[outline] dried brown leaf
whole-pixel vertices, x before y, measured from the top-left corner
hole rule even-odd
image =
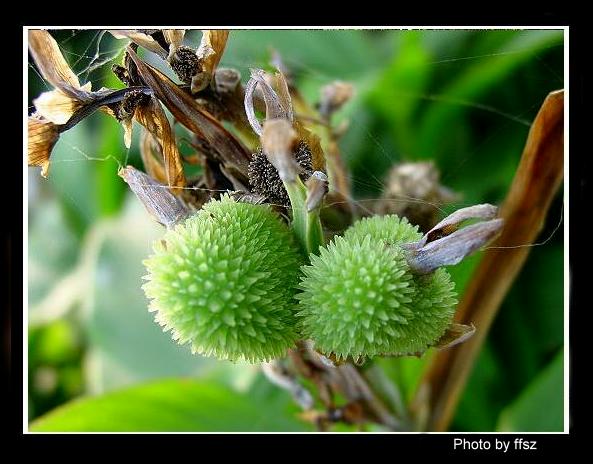
[[[47,177],[50,161],[51,152],[59,137],[58,127],[52,122],[40,117],[32,116],[28,118],[28,166],[39,166],[42,168],[41,175]]]
[[[456,211],[441,221],[418,241],[404,244],[401,246],[408,251],[407,260],[412,271],[418,274],[427,274],[444,265],[454,265],[492,240],[499,234],[503,226],[503,219],[494,219],[498,210],[494,205],[482,204],[460,209]],[[468,219],[490,219],[485,221],[459,229],[460,225]]]
[[[126,30],[123,29],[119,30],[108,30],[116,39],[128,39],[140,46],[159,55],[163,59],[167,60],[168,52],[155,40],[149,35],[136,30]]]
[[[82,105],[81,101],[66,94],[57,88],[56,90],[44,92],[40,96],[33,100],[33,103],[38,114],[39,114],[48,120],[59,125],[65,124]]]
[[[434,346],[436,348],[440,350],[450,348],[463,342],[470,338],[475,333],[476,329],[473,324],[468,325],[455,323],[452,323]]]
[[[306,204],[307,211],[310,212],[320,207],[322,202],[328,191],[328,178],[326,174],[320,171],[315,171],[306,182],[307,193]]]
[[[180,199],[172,194],[165,185],[161,184],[148,175],[131,166],[120,169],[118,174],[122,177],[152,217],[160,223],[170,228],[188,216],[191,212]]]
[[[277,170],[281,180],[288,182],[293,182],[297,177],[301,169],[293,153],[293,149],[297,141],[297,136],[290,122],[284,119],[274,119],[265,121],[261,138],[262,148],[269,161]]]
[[[150,132],[143,128],[140,140],[140,152],[146,173],[159,182],[167,185],[167,176],[163,164],[163,157],[158,142]]]
[[[212,76],[221,59],[225,49],[229,34],[229,30],[203,30],[202,40],[197,52],[198,57],[202,59],[202,65],[205,71],[207,71]]]
[[[38,68],[42,76],[57,89],[61,90],[64,94],[82,101],[87,101],[91,99],[90,92],[82,88],[77,77],[72,70],[64,58],[55,39],[46,30],[29,30],[28,34],[29,44],[29,49]]]
[[[169,57],[173,54],[182,43],[184,38],[185,33],[185,29],[163,29],[162,32],[166,42],[170,44]]]
[[[347,102],[351,99],[354,94],[354,86],[349,83],[341,81],[335,81],[321,88],[321,97],[319,107],[319,112],[323,118],[329,119],[333,112],[338,110]]]
[[[294,121],[293,126],[297,134],[298,139],[304,141],[308,146],[312,155],[312,166],[314,170],[325,172],[326,170],[326,160],[324,152],[321,145],[320,137],[308,129],[299,121]]]
[[[550,204],[562,182],[564,158],[564,91],[549,93],[531,127],[515,177],[500,212],[506,228],[485,254],[468,285],[455,317],[458,323],[473,322],[478,329],[475,335],[465,343],[453,349],[439,352],[432,360],[421,384],[431,391],[431,415],[428,429],[442,431],[447,429],[473,365],[499,307],[527,258],[530,249],[529,245],[535,241],[543,226]]]
[[[149,65],[141,61],[133,51],[128,48],[128,52],[135,63],[142,78],[158,98],[169,110],[177,120],[197,136],[215,148],[220,160],[227,169],[231,168],[238,172],[246,179],[251,153],[244,147],[240,141],[227,130],[214,118],[197,104],[193,98],[182,90],[167,77]]]
[[[152,95],[148,103],[137,108],[135,112],[135,118],[141,124],[150,132],[159,143],[163,158],[167,182],[170,187],[184,187],[186,183],[181,157],[178,150],[174,134],[167,118],[157,99]]]

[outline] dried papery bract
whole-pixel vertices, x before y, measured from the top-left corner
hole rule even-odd
[[[166,186],[156,181],[146,174],[130,166],[120,169],[118,174],[123,178],[151,216],[160,223],[168,228],[172,227],[189,215],[190,211],[179,198],[171,194]]]
[[[326,174],[320,171],[315,171],[306,182],[307,192],[306,204],[307,212],[310,212],[321,207],[324,196],[328,193],[329,187],[328,178]]]
[[[325,171],[325,158],[319,137],[311,132],[299,121],[295,120],[293,110],[292,102],[287,82],[281,71],[272,75],[260,69],[251,69],[251,78],[246,85],[244,102],[245,110],[248,120],[254,132],[261,137],[263,132],[262,126],[255,114],[256,100],[256,90],[260,90],[265,104],[265,120],[282,119],[289,121],[296,132],[297,139],[305,143],[311,154],[313,170]]]
[[[58,127],[50,121],[38,116],[30,116],[28,119],[28,166],[39,166],[42,168],[41,175],[47,178],[50,162],[50,155],[53,148],[59,137]]]
[[[167,59],[169,60],[171,56],[175,53],[182,43],[185,35],[185,29],[164,29],[162,32],[166,42],[169,44],[169,53]]]
[[[108,30],[116,39],[128,39],[140,46],[154,53],[155,53],[163,59],[167,60],[168,53],[156,40],[146,33],[135,30],[125,30]]]
[[[297,140],[296,133],[289,122],[283,119],[274,119],[265,121],[262,133],[261,140],[263,150],[271,164],[277,169],[282,181],[287,182],[293,182],[297,177],[300,171],[300,167],[293,155],[293,151]]]
[[[55,90],[51,91],[43,92],[40,96],[32,101],[38,113],[52,122],[59,125],[65,124],[84,103],[80,100],[71,96],[67,95],[61,90]],[[81,87],[81,89],[90,91],[91,87],[90,82]]]
[[[341,81],[335,81],[321,88],[321,97],[319,105],[319,113],[324,119],[328,120],[334,112],[338,110],[354,96],[354,88],[352,84]]]
[[[201,62],[202,72],[192,78],[191,85],[191,92],[196,93],[204,89],[209,84],[220,61],[224,52],[228,38],[229,30],[203,30],[201,43],[196,53]]]
[[[418,225],[422,231],[428,231],[439,221],[440,205],[460,200],[461,196],[440,183],[440,173],[433,161],[427,162],[404,162],[396,164],[390,168],[381,198],[373,207],[373,211],[378,214],[394,214],[407,217],[411,223]]]
[[[503,225],[503,219],[494,219],[497,213],[497,207],[487,204],[483,204],[460,209],[450,215],[435,226],[417,242],[407,243],[401,246],[407,251],[407,260],[412,271],[417,274],[427,274],[442,266],[456,264],[466,257],[493,240],[501,232]],[[472,219],[482,219],[482,222],[458,229],[462,222]]]
[[[244,103],[247,116],[250,123],[255,133],[261,136],[263,132],[263,129],[255,114],[254,97],[254,93],[258,85],[262,92],[266,108],[266,120],[277,119],[286,119],[292,123],[293,119],[292,106],[286,82],[281,74],[277,73],[276,81],[279,87],[275,90],[270,84],[266,78],[266,73],[260,69],[251,69],[251,77],[246,86]]]

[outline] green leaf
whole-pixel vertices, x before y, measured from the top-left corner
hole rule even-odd
[[[526,432],[548,432],[564,430],[564,374],[563,351],[562,349],[553,360],[521,394],[514,402],[504,409],[500,416],[497,427],[497,431]]]
[[[430,55],[423,43],[422,31],[404,31],[394,37],[399,48],[395,58],[369,94],[369,103],[388,121],[394,132],[394,139],[398,141],[401,151],[406,154],[411,153],[415,144],[413,126],[414,114],[421,100],[419,96],[423,95],[428,85],[432,67],[430,63]]]
[[[496,86],[501,84],[520,66],[532,60],[545,49],[561,44],[563,39],[562,31],[546,30],[548,31],[524,31],[512,40],[503,44],[500,48],[490,48],[488,60],[479,60],[472,65],[465,68],[455,80],[441,91],[438,98],[424,116],[423,127],[419,134],[420,145],[419,156],[442,156],[442,150],[437,150],[444,140],[450,137],[451,122],[467,109],[468,105],[479,108],[479,98]]]
[[[287,410],[274,404],[270,405],[263,399],[258,401],[247,395],[237,393],[225,387],[216,384],[186,379],[170,379],[116,391],[102,396],[82,398],[57,409],[35,421],[30,425],[30,430],[36,432],[57,431],[61,432],[78,431],[96,432],[100,431],[119,432],[130,432],[169,431],[173,432],[190,431],[198,432],[207,431],[225,432],[236,431],[307,431],[308,427],[293,417],[297,410]]]
[[[268,63],[271,49],[279,51],[286,66],[296,74],[310,76],[317,79],[320,85],[328,82],[333,79],[351,79],[381,65],[385,57],[384,47],[378,37],[353,30],[284,30],[271,32],[263,30],[259,31],[255,30],[247,31],[236,30],[231,32],[222,61],[222,65],[239,69],[244,78],[249,75],[248,68]],[[199,43],[199,38],[192,34],[186,43]]]

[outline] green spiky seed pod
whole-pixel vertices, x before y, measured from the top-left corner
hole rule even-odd
[[[377,216],[362,218],[345,231],[344,236],[348,241],[355,238],[363,239],[368,235],[374,241],[384,241],[392,245],[398,245],[404,243],[416,241],[420,239],[422,235],[418,230],[418,226],[412,226],[406,218],[400,218],[395,215],[386,215],[384,216]]]
[[[344,237],[337,237],[316,256],[311,256],[311,265],[303,267],[304,275],[301,282],[302,293],[298,295],[301,305],[299,315],[302,334],[312,339],[319,350],[340,359],[352,358],[356,360],[370,356],[421,353],[438,340],[452,321],[456,300],[449,274],[442,268],[428,276],[417,276],[411,273],[403,249],[398,245],[420,239],[421,234],[405,220],[392,215],[368,218],[359,221],[346,231]]]
[[[190,343],[193,352],[230,360],[245,360],[252,363],[267,361],[284,355],[297,339],[295,328],[296,301],[294,297],[299,279],[299,266],[305,261],[289,229],[268,206],[237,203],[225,195],[218,201],[210,201],[197,213],[166,233],[164,239],[155,243],[154,254],[144,261],[148,271],[143,289],[151,300],[150,309],[156,312],[155,320],[172,333],[174,339],[181,343]]]

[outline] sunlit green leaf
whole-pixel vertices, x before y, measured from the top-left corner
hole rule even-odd
[[[240,431],[307,431],[309,427],[294,417],[296,410],[289,411],[282,408],[275,408],[264,400],[257,402],[249,396],[237,393],[221,385],[186,379],[171,379],[120,390],[99,397],[89,397],[74,401],[37,420],[31,425],[30,429],[37,432],[50,431],[109,431],[113,432],[136,431],[217,431],[221,432]]]

